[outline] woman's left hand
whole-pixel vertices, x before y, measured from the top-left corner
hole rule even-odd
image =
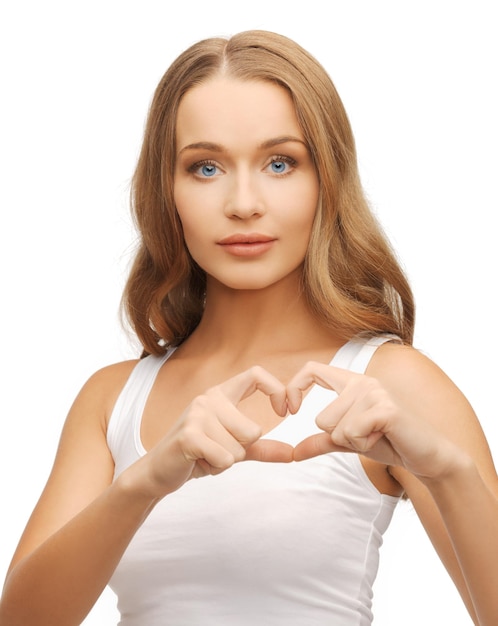
[[[316,418],[316,422],[323,432],[309,437],[297,444],[293,457],[299,461],[332,451],[355,452],[391,467],[390,473],[400,484],[411,501],[440,557],[458,588],[475,623],[484,626],[496,625],[498,612],[498,598],[495,592],[498,579],[498,544],[496,530],[498,515],[498,480],[492,457],[482,429],[469,403],[447,376],[426,357],[412,348],[386,345],[377,351],[368,367],[368,375],[359,374],[320,363],[310,362],[287,385],[288,409],[294,414],[301,404],[304,393],[313,383],[335,391],[338,395]]]
[[[298,444],[294,451],[294,460],[299,461],[333,451],[356,452],[386,465],[403,467],[421,479],[438,479],[451,470],[455,460],[462,457],[463,452],[439,432],[434,426],[417,415],[410,414],[397,404],[376,378],[317,362],[309,362],[296,374],[287,387],[288,406],[291,413],[296,413],[301,405],[304,393],[313,383],[335,391],[338,395],[316,418],[316,423],[324,432],[310,436]]]

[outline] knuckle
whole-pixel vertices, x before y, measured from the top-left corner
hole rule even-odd
[[[245,448],[241,445],[233,452],[233,456],[234,462],[239,462],[244,460],[246,456],[246,452]]]
[[[330,431],[330,436],[333,443],[337,445],[344,445],[345,441],[345,439],[343,436],[342,432],[341,432],[337,429],[332,429],[334,430]]]
[[[260,427],[257,423],[250,421],[252,422],[248,425],[247,432],[247,437],[249,441],[249,442],[253,442],[257,440],[262,436],[263,432],[261,425]]]
[[[314,371],[315,369],[323,364],[317,362],[317,361],[310,360],[304,363],[303,370],[307,373]]]
[[[350,426],[345,426],[342,430],[342,436],[343,440],[350,442],[352,442],[358,439],[358,435],[353,430]]]
[[[199,434],[199,429],[194,423],[189,421],[185,423],[181,431],[178,436],[179,441],[183,448],[190,448],[197,439]]]
[[[327,432],[331,432],[332,428],[332,427],[329,423],[327,417],[324,415],[318,415],[315,421],[318,427],[323,430]]]
[[[372,390],[370,397],[372,405],[376,407],[379,414],[387,417],[390,416],[394,416],[397,411],[397,407],[388,392],[381,387],[379,386]]]
[[[200,415],[206,411],[210,403],[210,399],[212,395],[211,390],[205,391],[205,393],[195,397],[190,406],[190,415]]]
[[[368,399],[370,403],[380,406],[388,406],[393,404],[390,395],[376,378],[364,376],[357,382],[358,386],[359,395]]]
[[[358,379],[358,384],[360,384],[366,394],[374,394],[381,390],[379,382],[376,378],[364,375],[361,379]]]
[[[258,365],[254,365],[249,368],[248,372],[250,376],[254,379],[260,379],[265,376],[266,372],[266,371],[262,366]]]
[[[222,463],[220,463],[220,469],[224,470],[229,468],[233,466],[237,460],[236,455],[237,457],[237,453],[235,453],[227,452],[224,459]]]
[[[378,403],[383,415],[393,415],[396,411],[396,406],[389,396],[385,394],[379,399]]]
[[[222,395],[222,391],[220,385],[216,385],[209,388],[202,394],[197,398],[204,403],[204,406],[207,406],[210,402],[215,401]]]
[[[210,465],[209,467],[209,471],[208,473],[213,476],[216,476],[222,473],[233,465],[233,463],[226,462],[226,463],[217,467]]]

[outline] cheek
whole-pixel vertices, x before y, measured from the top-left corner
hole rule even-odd
[[[184,184],[180,181],[179,183],[175,183],[173,195],[176,210],[185,231],[191,231],[196,228],[201,229],[207,225],[213,212],[219,205],[219,201],[216,196],[213,186],[200,184],[195,186],[191,184]]]
[[[199,221],[193,218],[193,216],[184,213],[183,215],[179,212],[180,221],[182,226],[183,236],[186,248],[188,249],[192,256],[195,256],[196,251],[199,247],[200,240],[200,232],[202,232],[202,224],[199,226]]]
[[[294,200],[292,204],[293,209],[292,214],[294,217],[293,222],[296,234],[309,237],[312,228],[316,213],[319,197],[319,193],[318,186],[310,186],[309,188],[294,196]]]
[[[299,248],[299,254],[304,258],[308,251],[319,200],[319,193],[315,189],[311,189],[308,196],[303,195],[301,203],[296,208],[295,217],[293,223],[293,236],[296,246],[296,253]]]
[[[195,240],[196,225],[199,230],[199,224],[202,220],[200,212],[200,208],[198,205],[198,201],[192,193],[181,185],[175,185],[174,192],[174,200],[177,214],[183,229],[184,237],[187,244],[193,237]]]
[[[175,190],[174,197],[177,214],[182,227],[184,244],[190,255],[201,267],[205,264],[206,257],[209,253],[209,239],[206,238],[210,220],[209,216],[206,210],[206,203],[201,201],[194,199],[191,193],[184,193],[180,190]]]
[[[175,196],[175,204],[179,221],[181,225],[181,230],[183,234],[184,245],[191,254],[191,248],[195,247],[195,233],[192,232],[192,227],[193,221],[191,217],[188,212],[183,209],[182,203],[177,201]]]
[[[185,223],[188,219],[188,207],[192,207],[192,200],[189,196],[188,190],[182,184],[175,183],[173,191],[173,198],[177,213],[183,226],[185,226]]]

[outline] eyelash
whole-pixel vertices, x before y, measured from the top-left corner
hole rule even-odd
[[[297,164],[297,161],[291,157],[282,155],[277,155],[272,157],[268,166],[268,167],[275,163],[281,162],[285,163],[293,168],[295,168]],[[274,174],[280,177],[288,175],[292,173],[293,169],[289,170],[291,171],[286,171],[282,173],[278,173],[274,172]]]
[[[274,163],[280,162],[285,163],[291,167],[290,171],[286,171],[282,173],[272,172],[272,174],[278,177],[286,176],[292,173],[293,169],[297,166],[297,161],[291,157],[283,155],[276,155],[271,157],[270,161],[265,169],[269,167]],[[198,170],[205,165],[214,167],[218,169],[220,168],[214,160],[205,159],[194,163],[187,168],[187,171],[197,176],[202,179],[207,179],[211,177],[198,175],[197,173]]]
[[[214,161],[210,160],[203,160],[194,163],[187,168],[187,171],[195,175],[198,170],[202,167],[206,165],[211,166],[218,168],[218,166]],[[209,178],[207,177],[202,177],[201,175],[201,178]]]

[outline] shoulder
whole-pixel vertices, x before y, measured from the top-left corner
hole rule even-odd
[[[91,414],[99,416],[102,426],[106,429],[108,421],[118,397],[127,381],[131,373],[140,360],[136,359],[119,362],[106,366],[98,370],[88,378],[82,387],[73,404],[71,413],[83,414],[89,410]]]
[[[376,378],[402,412],[408,413],[427,426],[432,427],[463,450],[473,458],[482,475],[487,477],[496,486],[496,476],[489,447],[482,428],[472,407],[463,393],[443,371],[431,359],[412,347],[392,344],[385,344],[376,351],[367,369],[367,375]],[[404,473],[397,470],[396,477],[402,482],[398,475]]]
[[[135,367],[139,363],[139,359],[132,359],[108,365],[98,370],[89,377],[84,387],[89,386],[108,389],[117,385],[123,385],[126,381]]]
[[[436,364],[419,350],[410,345],[403,344],[392,341],[387,341],[379,346],[376,350],[369,366],[369,369],[387,368],[389,371],[392,367],[395,371],[398,367],[414,369],[435,368]]]
[[[406,398],[413,396],[420,404],[427,397],[433,405],[437,400],[446,403],[451,400],[466,403],[465,397],[443,370],[432,360],[414,347],[391,342],[387,342],[379,347],[374,354],[366,370],[367,375],[376,378],[391,392],[396,396],[402,395]]]

